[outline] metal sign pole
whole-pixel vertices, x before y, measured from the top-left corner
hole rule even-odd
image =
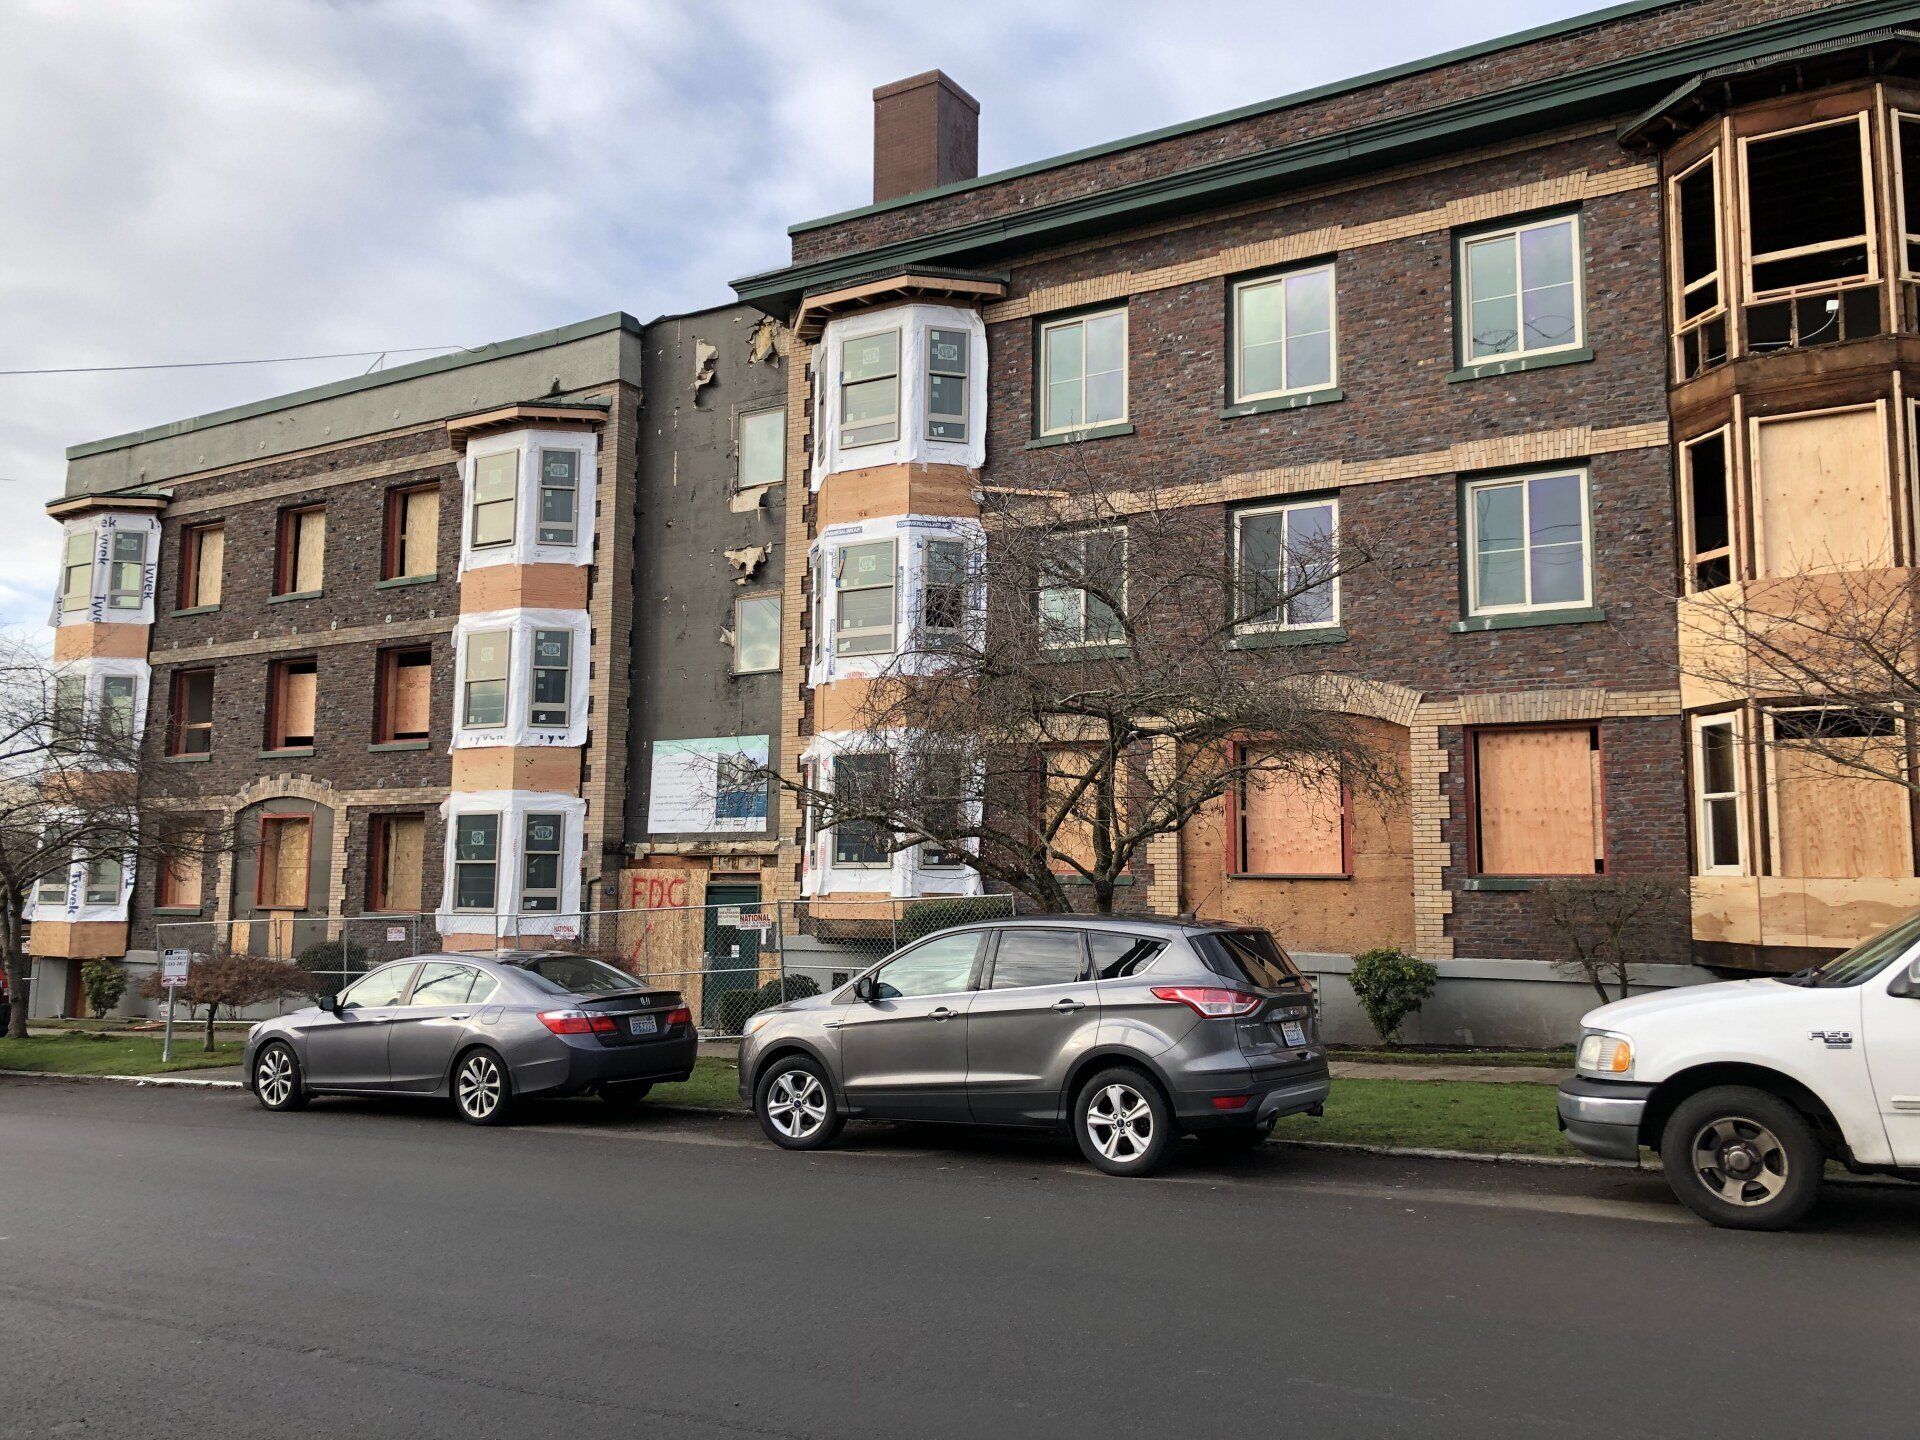
[[[168,986],[168,1001],[163,1041],[162,1065],[170,1063],[171,1042],[173,1027],[176,991],[174,987]]]

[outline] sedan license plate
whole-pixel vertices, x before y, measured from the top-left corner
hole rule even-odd
[[[1285,1043],[1290,1046],[1299,1047],[1304,1046],[1307,1042],[1304,1024],[1297,1021],[1287,1021],[1282,1024],[1282,1032]]]
[[[636,1035],[651,1035],[657,1033],[658,1021],[656,1016],[650,1015],[636,1015],[631,1018],[631,1032]]]

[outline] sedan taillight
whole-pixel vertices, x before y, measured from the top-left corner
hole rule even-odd
[[[1186,1005],[1200,1015],[1209,1018],[1228,1018],[1250,1015],[1264,1002],[1261,996],[1225,987],[1157,986],[1152,988],[1152,993],[1157,999]]]
[[[617,1031],[616,1021],[610,1015],[576,1009],[565,1009],[539,1013],[537,1018],[555,1035],[596,1034],[611,1034]]]
[[[690,1008],[684,1006],[671,1009],[665,1016],[665,1027],[670,1028],[676,1025],[692,1023],[692,1016]]]

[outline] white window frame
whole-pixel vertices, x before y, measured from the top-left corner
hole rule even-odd
[[[905,353],[905,331],[903,326],[895,325],[847,336],[840,351],[840,368],[835,378],[837,404],[838,444],[842,451],[898,442],[901,433],[902,375]],[[857,440],[848,439],[847,395],[850,385],[870,386],[891,379],[893,403],[889,433],[869,435]],[[894,366],[891,376],[877,375],[854,381],[846,379],[845,357],[848,349],[862,342],[889,334],[893,337],[895,353]],[[862,420],[856,428],[862,431],[877,430],[885,421],[878,417]]]
[[[535,543],[542,546],[573,547],[578,543],[581,482],[585,461],[584,451],[572,447],[541,445],[536,450],[537,469],[534,517]],[[569,517],[566,523],[566,539],[551,538],[545,533],[548,523],[544,517],[544,499],[550,491],[555,493],[566,492],[570,497]],[[551,484],[546,475],[546,462],[549,454],[573,456],[572,485]]]
[[[458,729],[493,731],[507,728],[511,717],[512,665],[514,648],[512,628],[503,628],[470,632],[463,636],[461,661],[462,673]],[[506,661],[501,675],[476,679],[472,672],[472,647],[476,641],[496,636],[503,638],[507,646]],[[498,684],[501,688],[501,719],[496,724],[470,721],[470,697],[474,684]]]
[[[1130,306],[1124,305],[1080,313],[1042,323],[1039,330],[1035,379],[1041,422],[1039,433],[1043,436],[1069,434],[1127,423],[1130,415]],[[1115,315],[1121,319],[1121,414],[1093,421],[1086,418],[1086,389],[1085,324]],[[1050,406],[1049,359],[1054,337],[1070,329],[1077,331],[1080,356],[1079,382],[1081,397],[1081,419],[1077,424],[1051,425]]]
[[[519,537],[518,510],[523,451],[517,447],[511,449],[488,451],[472,455],[472,478],[468,494],[467,545],[470,551],[488,551],[511,547]],[[481,467],[484,462],[497,461],[503,457],[508,458],[514,488],[505,499],[481,500],[478,494]],[[490,507],[505,506],[512,523],[505,538],[482,541],[477,539],[479,511],[483,505]]]
[[[773,673],[780,669],[780,642],[781,596],[777,591],[739,596],[734,601],[733,631],[734,635],[733,658],[731,673],[738,675]],[[748,668],[740,663],[744,630],[742,615],[743,609],[750,605],[771,605],[775,638],[773,664]]]
[[[1337,261],[1328,262],[1251,277],[1234,283],[1232,294],[1232,402],[1238,404],[1337,388],[1340,372]],[[1290,283],[1321,273],[1328,277],[1329,375],[1325,381],[1306,386],[1282,386],[1277,389],[1249,393],[1243,386],[1242,375],[1247,331],[1244,318],[1244,297],[1251,291],[1279,286],[1282,300],[1279,344],[1283,380],[1286,373],[1288,344],[1286,317],[1291,304]]]
[[[872,862],[842,862],[838,856],[839,825],[831,826],[827,846],[827,858],[830,868],[836,871],[870,873],[889,871],[894,867],[895,852],[889,851]],[[833,794],[839,795],[841,780],[841,764],[850,759],[861,760],[876,756],[890,767],[897,763],[889,752],[878,750],[851,750],[835,754],[831,759]],[[877,829],[885,829],[876,822],[850,822],[858,824],[872,824]]]
[[[1242,530],[1244,521],[1253,517],[1278,514],[1286,518],[1283,532],[1281,558],[1284,567],[1291,539],[1291,516],[1293,512],[1324,507],[1331,509],[1332,535],[1337,554],[1340,529],[1339,497],[1335,495],[1239,509],[1233,512],[1233,571],[1235,596],[1244,596],[1244,552]],[[1256,634],[1336,628],[1341,624],[1341,594],[1340,577],[1337,571],[1328,581],[1332,588],[1332,607],[1330,617],[1322,621],[1298,622],[1287,619],[1276,622],[1241,620],[1236,624],[1236,634]]]
[[[1519,360],[1579,350],[1585,345],[1584,227],[1581,212],[1574,211],[1523,222],[1479,229],[1456,236],[1456,272],[1459,292],[1456,315],[1459,339],[1458,363],[1465,369],[1505,365]],[[1563,226],[1570,226],[1575,323],[1573,337],[1561,343],[1530,347],[1525,344],[1524,318],[1525,275],[1521,269],[1520,238],[1524,233]],[[1515,249],[1515,302],[1520,344],[1513,350],[1479,356],[1473,355],[1471,262],[1470,253],[1473,246],[1511,239]]]
[[[1110,640],[1087,640],[1086,629],[1088,594],[1084,587],[1072,585],[1049,585],[1042,579],[1036,601],[1040,645],[1042,649],[1062,651],[1081,650],[1103,650],[1123,647],[1127,642],[1123,623],[1120,633]],[[1067,641],[1051,640],[1045,618],[1045,595],[1049,590],[1070,592],[1078,596],[1079,620],[1076,630],[1077,638]],[[1122,583],[1121,598],[1124,611],[1130,584],[1130,536],[1125,525],[1091,527],[1070,532],[1060,538],[1077,542],[1080,548],[1082,572],[1085,567],[1085,541],[1092,536],[1102,534],[1118,534],[1121,538]]]
[[[106,608],[110,611],[140,610],[145,603],[145,578],[148,562],[148,534],[144,529],[116,528],[109,538],[105,560],[107,571]],[[138,555],[133,560],[122,560],[116,553],[123,538],[134,540],[138,545]],[[131,590],[115,583],[122,566],[130,566],[135,574]]]
[[[838,545],[833,552],[834,636],[836,657],[845,659],[872,658],[894,654],[898,650],[900,581],[900,536],[855,540]],[[889,622],[884,629],[889,641],[883,650],[850,650],[843,648],[846,639],[874,636],[882,633],[882,627],[851,628],[845,624],[841,603],[844,594],[882,589],[890,591]],[[854,549],[885,546],[891,556],[886,584],[848,586],[842,581],[848,553]]]
[[[1467,482],[1463,489],[1462,522],[1462,551],[1467,580],[1468,615],[1476,617],[1501,614],[1550,613],[1592,608],[1594,601],[1594,557],[1589,470],[1583,465],[1488,477]],[[1583,592],[1578,600],[1535,603],[1531,598],[1532,585],[1530,520],[1531,514],[1530,485],[1533,481],[1574,474],[1580,480]],[[1478,544],[1475,496],[1479,491],[1521,484],[1522,490],[1521,540],[1522,544],[1522,573],[1528,599],[1520,603],[1507,605],[1482,605],[1479,598]]]
[[[1692,759],[1694,770],[1692,785],[1696,836],[1696,863],[1701,876],[1735,876],[1747,874],[1746,802],[1743,769],[1743,716],[1739,710],[1706,715],[1698,715],[1691,718]],[[1734,789],[1730,792],[1706,790],[1706,730],[1721,727],[1731,730],[1734,771]],[[1712,863],[1711,805],[1733,801],[1738,858],[1732,865]]]
[[[1873,166],[1873,148],[1868,109],[1739,139],[1739,192],[1742,233],[1748,242],[1743,245],[1742,268],[1744,299],[1747,304],[1850,289],[1878,283],[1881,279],[1877,236],[1879,201]],[[1862,275],[1763,290],[1756,287],[1755,270],[1760,265],[1856,246],[1862,237],[1851,237],[1757,255],[1751,242],[1752,229],[1749,154],[1754,145],[1817,129],[1833,128],[1852,123],[1857,129],[1861,167],[1866,272]]]
[[[924,433],[926,439],[935,443],[966,444],[970,436],[972,334],[964,328],[929,324],[925,331],[925,365],[926,371]],[[934,411],[934,387],[935,376],[959,379],[960,409],[957,414]],[[961,361],[958,369],[940,368],[935,363],[936,336],[957,336],[961,345]],[[940,435],[935,433],[936,422],[959,426],[956,434]]]

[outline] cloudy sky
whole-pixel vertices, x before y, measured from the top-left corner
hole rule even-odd
[[[122,366],[370,351],[474,345],[620,309],[644,318],[728,300],[727,280],[785,260],[785,225],[868,200],[872,87],[937,65],[982,101],[981,167],[995,170],[1591,10],[1599,0],[1352,0],[1341,6],[1214,0],[1202,7],[1151,0],[973,0],[959,9],[864,0],[332,0],[7,0],[0,101],[0,370]],[[359,373],[368,359],[57,375],[0,375],[0,626],[43,623],[54,583],[55,530],[40,508],[61,489],[65,446]]]

